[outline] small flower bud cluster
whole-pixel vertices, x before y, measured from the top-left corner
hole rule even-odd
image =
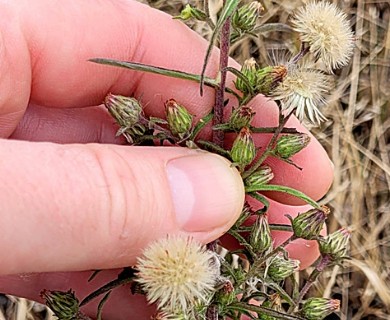
[[[259,69],[253,57],[245,61],[241,69],[241,73],[245,77],[247,81],[243,81],[239,76],[234,83],[236,88],[241,91],[244,95],[248,95],[251,91],[254,95],[261,94],[269,96],[273,91],[284,79],[287,75],[287,67],[283,65],[273,66],[269,66]]]
[[[289,217],[295,237],[304,239],[309,240],[318,239],[319,236],[324,226],[325,221],[329,213],[329,208],[324,206],[320,209],[315,208],[308,211],[300,214],[295,218],[293,219]]]
[[[259,186],[268,184],[274,177],[272,170],[269,166],[265,165],[263,166],[262,166],[253,173],[247,178],[244,181],[246,186],[249,187]]]
[[[347,257],[348,244],[351,236],[351,232],[346,228],[342,228],[330,234],[319,240],[319,246],[321,254],[325,256],[329,257],[332,262],[338,263]]]
[[[257,216],[257,218],[255,223],[250,234],[249,242],[255,252],[259,254],[268,251],[272,246],[272,241],[271,234],[268,222],[266,215],[262,214]]]
[[[173,135],[183,138],[190,133],[191,128],[192,130],[193,119],[193,115],[191,115],[185,107],[179,104],[173,99],[169,99],[165,104],[166,116],[169,128]]]
[[[75,293],[71,290],[66,292],[58,291],[51,291],[45,290],[41,292],[41,296],[45,301],[46,305],[50,308],[58,319],[65,320],[71,320],[78,319],[77,317],[79,314],[79,302],[75,295]]]
[[[276,282],[282,281],[291,275],[295,272],[299,270],[300,262],[301,261],[293,259],[287,258],[285,257],[283,253],[279,253],[271,259],[270,263],[268,267],[268,273],[267,273],[270,278]]]
[[[116,121],[120,127],[117,133],[117,136],[122,135],[126,138],[129,143],[132,144],[136,142],[137,138],[141,136],[145,133],[146,129],[145,125],[140,122],[143,118],[143,113],[142,108],[140,104],[136,99],[129,97],[118,95],[108,94],[104,100],[104,104],[112,116]]]
[[[257,20],[259,16],[261,11],[263,10],[263,6],[257,1],[254,1],[248,4],[245,4],[238,9],[233,15],[232,20],[232,26],[237,36],[253,31],[256,26]]]
[[[304,319],[311,320],[321,320],[332,313],[338,311],[340,308],[340,300],[321,298],[309,298],[303,305],[303,306],[299,313]]]
[[[256,155],[256,149],[251,132],[248,127],[244,127],[240,131],[233,144],[230,154],[233,162],[239,166],[242,171],[245,167],[253,161]]]
[[[297,134],[284,135],[279,138],[273,151],[274,155],[283,159],[288,159],[299,152],[303,149],[309,144],[310,140],[309,135],[302,133]]]
[[[255,113],[251,107],[246,105],[242,106],[240,106],[234,109],[233,109],[232,113],[228,122],[229,128],[235,131],[239,131],[244,127],[249,127],[249,126],[255,115]]]

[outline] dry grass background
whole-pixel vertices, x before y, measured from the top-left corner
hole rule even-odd
[[[390,143],[390,0],[358,0],[340,1],[332,0],[350,16],[356,36],[356,49],[351,63],[336,74],[335,89],[330,96],[329,105],[324,111],[329,120],[320,128],[312,130],[327,150],[335,166],[335,178],[332,188],[322,202],[327,204],[334,210],[329,220],[328,227],[331,232],[342,226],[350,226],[353,231],[350,254],[352,258],[346,268],[334,267],[325,271],[320,280],[312,290],[312,294],[340,299],[342,307],[339,317],[343,319],[390,319]],[[244,39],[232,48],[233,55],[240,63],[252,55],[259,61],[267,61],[272,51],[297,46],[296,39],[291,40],[291,34],[279,32],[269,32],[260,35],[257,39],[250,38]],[[40,306],[22,299],[0,297],[0,319],[20,320],[25,319],[51,319],[50,314],[43,311]],[[296,8],[302,5],[305,1],[279,0],[274,1],[262,0],[265,10],[259,21],[260,26],[272,22],[285,23]],[[188,1],[184,0],[139,0],[172,14],[177,14]],[[205,24],[192,24],[192,28],[207,37],[210,33]],[[216,0],[209,2],[217,7],[220,1]],[[304,272],[299,277],[304,278],[308,274]],[[197,4],[198,0],[193,0],[191,4]],[[339,318],[332,315],[328,319]]]

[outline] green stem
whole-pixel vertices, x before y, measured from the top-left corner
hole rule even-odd
[[[320,209],[321,209],[321,206],[315,201],[302,192],[299,191],[289,187],[277,185],[273,185],[268,184],[264,185],[260,185],[245,187],[245,188],[246,193],[249,193],[261,191],[274,191],[286,193],[293,196],[298,198],[306,202],[315,208]]]
[[[260,158],[245,172],[244,171],[243,177],[244,179],[249,176],[258,169],[273,149],[279,135],[282,131],[285,125],[292,114],[292,112],[285,116],[284,117],[280,110],[279,113],[279,124],[268,144],[264,152]]]
[[[330,257],[327,255],[321,257],[321,259],[315,268],[312,272],[309,277],[305,283],[304,287],[302,288],[296,301],[296,306],[298,306],[301,301],[306,294],[322,272],[328,266],[330,261]],[[294,307],[292,305],[287,312],[291,312],[294,311]]]
[[[282,313],[272,309],[260,306],[256,306],[251,304],[247,304],[242,302],[238,302],[230,305],[226,307],[228,308],[226,309],[234,310],[247,313],[247,311],[250,311],[255,312],[259,315],[263,314],[277,319],[294,320],[304,320],[303,318]],[[254,318],[252,319],[256,319],[258,318]]]

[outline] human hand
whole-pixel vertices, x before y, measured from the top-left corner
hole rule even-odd
[[[92,64],[86,60],[96,57],[133,61],[196,73],[200,72],[207,43],[180,22],[136,2],[120,0],[70,0],[66,1],[36,0],[33,6],[26,0],[0,3],[1,60],[0,137],[9,139],[0,140],[2,188],[0,195],[2,213],[1,272],[0,284],[1,291],[37,300],[41,289],[60,290],[74,289],[81,298],[116,276],[116,270],[102,272],[92,283],[86,283],[91,271],[75,272],[82,270],[119,268],[133,264],[136,258],[148,243],[169,233],[186,233],[205,243],[216,239],[228,229],[239,215],[244,199],[243,185],[237,171],[219,157],[182,148],[134,147],[119,146],[123,141],[114,138],[116,128],[100,103],[108,92],[141,97],[147,114],[164,117],[163,102],[173,97],[199,118],[207,113],[213,104],[212,90],[206,90],[204,97],[199,97],[199,85],[190,82]],[[273,158],[268,161],[275,174],[274,182],[295,188],[318,200],[327,190],[332,180],[332,168],[325,152],[313,138],[308,147],[294,157],[294,161],[304,169],[300,171]],[[145,307],[144,296],[129,297],[128,288],[120,288],[114,292],[105,310],[105,319],[145,319],[150,310]],[[292,215],[305,210],[295,199],[278,194],[268,194],[273,199],[269,214],[270,223],[283,220],[286,213]],[[277,124],[277,109],[273,103],[257,98],[252,103],[257,114],[255,126],[273,126]],[[317,255],[316,246],[307,247],[304,242],[295,242],[289,246],[292,257],[302,259],[307,266]],[[218,57],[213,55],[208,73],[215,76]],[[264,146],[270,137],[257,135],[257,145]],[[287,125],[308,132],[294,118]],[[86,307],[86,313],[94,314],[97,306],[92,304]],[[283,235],[277,234],[274,240],[279,243]]]

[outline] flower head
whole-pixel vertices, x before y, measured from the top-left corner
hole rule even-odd
[[[286,259],[283,254],[284,253],[279,253],[279,254],[273,257],[268,267],[268,274],[272,280],[276,281],[277,282],[281,281],[288,277],[295,272],[299,270],[300,262],[299,260],[291,259],[290,258]]]
[[[319,245],[320,251],[322,255],[327,255],[332,261],[339,262],[346,258],[347,254],[348,246],[351,235],[351,230],[344,228],[342,228],[330,234],[325,237],[320,241],[319,240]]]
[[[339,68],[347,64],[353,52],[354,44],[354,36],[346,15],[334,4],[324,1],[319,2],[312,1],[298,11],[292,21],[295,30],[300,33],[302,42],[309,44],[310,50],[317,58],[321,58],[329,71],[335,68]]]
[[[303,305],[302,309],[299,314],[305,318],[305,319],[310,320],[319,320],[323,319],[330,314],[340,309],[340,300],[321,298],[309,298]]]
[[[256,149],[250,129],[246,127],[243,127],[237,136],[233,144],[231,151],[231,157],[234,163],[238,164],[240,167],[244,167],[249,164],[253,161],[256,155]]]
[[[197,242],[191,238],[171,237],[167,237],[151,244],[143,253],[143,257],[138,259],[138,281],[146,292],[148,301],[152,303],[158,301],[158,308],[166,312],[177,314],[183,313],[186,314],[191,313],[194,307],[197,303],[206,301],[214,288],[215,281],[219,271],[212,262],[214,257],[212,252],[208,251]]]
[[[46,304],[53,312],[59,319],[68,320],[76,319],[76,318],[79,313],[79,302],[72,290],[66,292],[60,291],[55,291],[43,290],[41,293],[41,297],[45,300]]]
[[[320,209],[315,208],[300,214],[296,217],[292,218],[288,216],[291,221],[292,228],[295,236],[301,238],[309,240],[316,239],[320,234],[323,228],[326,219],[330,211],[328,207],[324,206]]]
[[[276,88],[272,93],[273,99],[275,100],[279,100],[283,111],[289,113],[295,110],[296,117],[297,116],[301,122],[305,117],[314,124],[318,123],[318,124],[326,119],[317,107],[320,105],[325,105],[325,100],[324,95],[330,90],[330,82],[327,75],[317,70],[309,68],[304,65],[300,66],[293,66],[289,68],[289,72],[285,78]]]

